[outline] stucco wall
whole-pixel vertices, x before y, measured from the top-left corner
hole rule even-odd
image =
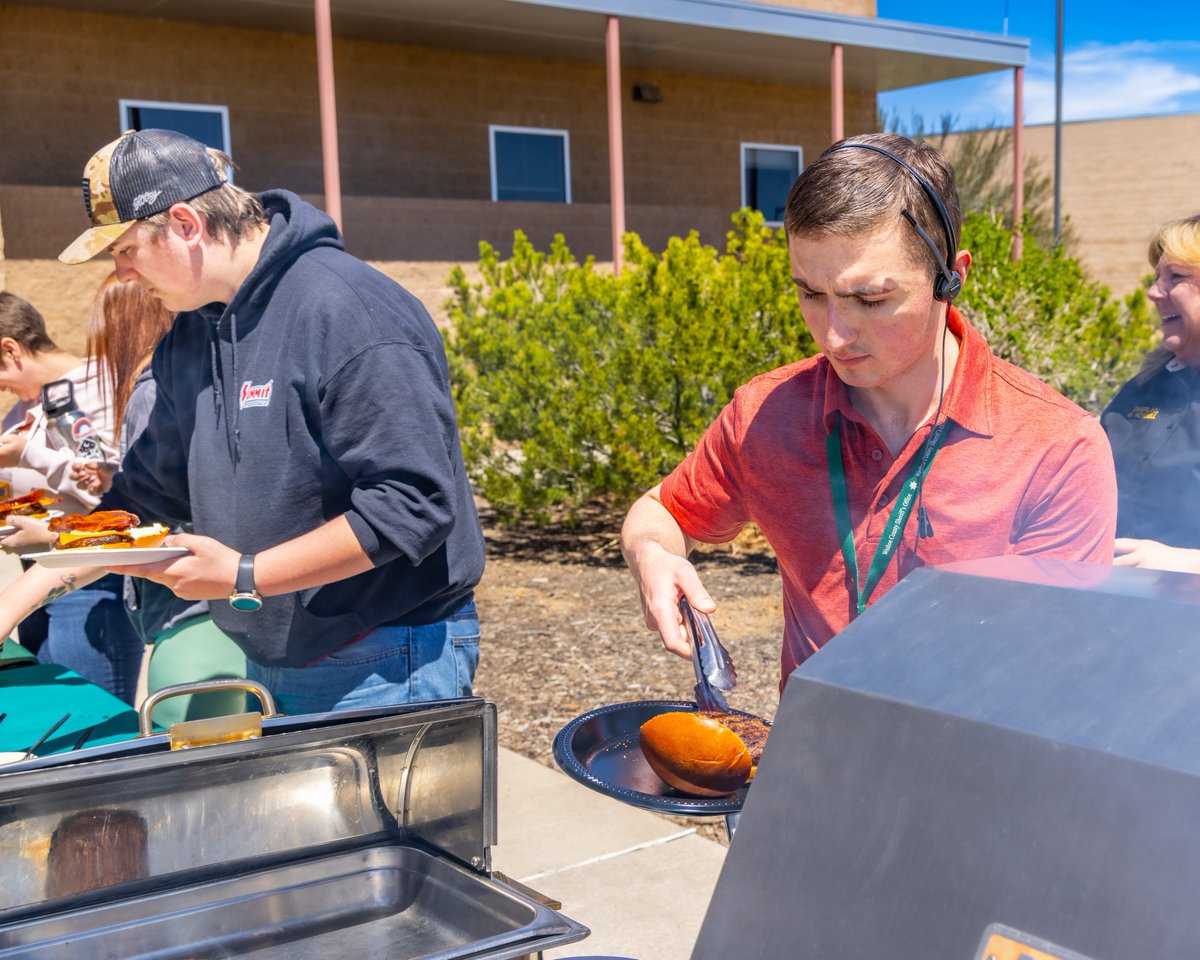
[[[1190,114],[1064,124],[1062,148],[1062,210],[1073,226],[1079,256],[1095,276],[1122,294],[1132,289],[1149,270],[1146,254],[1149,238],[1163,221],[1200,213],[1200,115]],[[1054,125],[1039,125],[1026,129],[1027,156],[1040,158],[1043,171],[1054,173]]]
[[[382,43],[338,41],[334,45],[343,198],[347,238],[367,256],[440,260],[474,256],[475,243],[525,225],[539,236],[560,228],[581,253],[607,252],[608,142],[604,65],[489,55]],[[52,257],[84,223],[76,185],[88,155],[119,134],[118,99],[123,98],[228,105],[238,183],[251,189],[285,187],[309,196],[323,191],[313,37],[0,3],[0,185],[10,257]],[[627,226],[654,238],[698,227],[709,242],[720,242],[730,213],[740,204],[740,142],[799,144],[809,160],[826,146],[830,124],[828,90],[640,70],[624,82],[653,82],[663,91],[661,103],[624,102]],[[569,130],[573,201],[570,207],[490,203],[489,123]],[[873,91],[847,91],[847,133],[871,130],[876,120]]]
[[[1177,115],[1068,123],[1062,127],[1062,213],[1072,226],[1075,243],[1074,250],[1094,278],[1106,283],[1115,293],[1128,293],[1150,269],[1146,256],[1149,239],[1162,222],[1200,212],[1200,114]],[[1054,126],[1050,124],[1025,128],[1026,161],[1039,163],[1041,172],[1054,175]]]
[[[876,16],[876,5],[875,0],[755,0],[755,2],[795,7],[805,9],[872,17]]]

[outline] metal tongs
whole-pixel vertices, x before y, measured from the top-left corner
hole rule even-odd
[[[698,708],[702,711],[727,713],[731,711],[721,691],[731,691],[736,685],[736,672],[727,651],[720,641],[708,615],[693,609],[686,597],[680,596],[679,607],[684,625],[691,643],[692,659],[697,681],[694,689]]]

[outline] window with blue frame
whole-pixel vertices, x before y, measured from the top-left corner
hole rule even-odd
[[[229,114],[226,106],[121,99],[120,104],[122,130],[165,129],[183,133],[207,145],[232,155],[229,134]]]
[[[794,146],[742,143],[742,205],[761,211],[768,225],[777,226],[782,224],[788,194],[802,167],[802,148]]]
[[[571,203],[569,141],[568,131],[538,128],[512,127],[491,125],[489,129],[491,163],[492,197],[493,201],[523,201]]]

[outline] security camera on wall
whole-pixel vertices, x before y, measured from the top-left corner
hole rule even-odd
[[[632,97],[635,102],[657,103],[662,100],[662,94],[660,89],[657,85],[650,83],[635,83],[632,89]]]

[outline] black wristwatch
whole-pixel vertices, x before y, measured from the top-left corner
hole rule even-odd
[[[255,588],[254,573],[254,554],[244,554],[240,559],[233,592],[229,595],[229,603],[233,609],[245,612],[251,612],[259,610],[263,605],[262,597]]]

